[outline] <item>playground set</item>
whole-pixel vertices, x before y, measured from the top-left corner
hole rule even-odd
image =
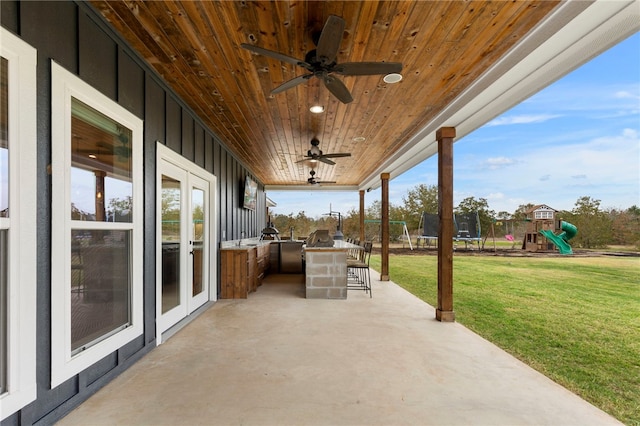
[[[526,219],[522,220],[506,219],[501,219],[492,224],[490,231],[494,241],[494,252],[495,250],[495,224],[504,224],[507,230],[511,227],[511,233],[505,232],[505,240],[513,241],[515,246],[517,240],[514,234],[515,222],[526,222],[526,228],[522,241],[522,250],[530,252],[548,252],[557,250],[560,254],[567,255],[574,254],[569,242],[577,233],[577,226],[557,218],[557,211],[546,205],[537,205],[526,212]],[[454,214],[455,234],[453,238],[457,249],[457,243],[462,241],[465,245],[465,249],[474,248],[481,250],[482,235],[479,214],[475,213]],[[438,227],[439,219],[437,214],[431,214],[423,212],[419,227],[422,232],[417,238],[417,247],[429,247],[438,243]]]
[[[557,211],[546,205],[538,205],[526,212],[527,216],[527,229],[523,240],[522,249],[531,252],[538,252],[553,251],[556,247],[560,254],[569,255],[574,253],[568,241],[574,237],[577,233],[577,227],[556,217]]]

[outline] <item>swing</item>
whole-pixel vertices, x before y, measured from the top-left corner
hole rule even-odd
[[[389,220],[389,224],[399,224],[403,225],[403,233],[407,240],[411,251],[413,248],[410,235],[409,235],[407,227],[405,221],[399,221]],[[367,223],[372,223],[381,224],[381,220],[377,220],[365,219],[364,222]]]

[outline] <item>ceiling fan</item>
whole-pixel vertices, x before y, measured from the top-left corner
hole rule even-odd
[[[330,184],[337,183],[334,181],[322,181],[318,179],[320,178],[315,177],[316,172],[312,169],[311,171],[310,169],[310,176],[307,180],[308,183],[312,185]]]
[[[273,89],[270,94],[276,94],[299,85],[314,76],[322,80],[325,86],[337,99],[346,104],[352,102],[353,98],[344,83],[336,78],[332,74],[352,76],[359,75],[384,75],[392,73],[399,73],[402,69],[402,64],[393,62],[350,62],[338,64],[336,59],[346,24],[344,19],[334,15],[330,15],[317,39],[316,48],[307,53],[304,60],[300,60],[281,53],[245,43],[241,43],[242,47],[255,53],[274,58],[306,69],[308,73],[294,78]]]
[[[311,148],[303,159],[296,162],[311,161],[320,161],[327,164],[331,165],[335,165],[336,163],[328,158],[350,157],[352,155],[349,153],[342,153],[324,154],[319,148],[319,140],[314,137],[311,141]]]

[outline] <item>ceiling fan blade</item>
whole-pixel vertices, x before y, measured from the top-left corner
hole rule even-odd
[[[334,77],[329,75],[324,75],[323,80],[325,86],[335,97],[343,103],[347,104],[353,101],[353,99],[349,91],[342,81]]]
[[[344,63],[336,65],[332,68],[332,72],[343,75],[384,75],[394,73],[398,73],[402,71],[402,64],[393,62],[353,62],[349,63]]]
[[[334,184],[337,182],[335,181],[316,181],[317,184]]]
[[[303,83],[307,80],[313,76],[313,74],[305,74],[290,80],[275,88],[271,92],[271,94],[277,94]]]
[[[312,68],[309,64],[303,61],[289,56],[284,54],[246,43],[242,43],[241,47],[264,56],[267,56],[285,62],[303,67],[307,69]]]
[[[323,154],[322,157],[327,158],[333,158],[350,157],[351,155],[351,153],[335,153],[331,154]]]
[[[320,156],[322,157],[318,157],[317,160],[330,165],[335,165],[336,163],[330,160],[324,156]]]
[[[333,62],[335,59],[339,50],[346,24],[343,18],[334,15],[330,15],[327,20],[320,35],[317,46],[316,53],[317,58],[323,62],[323,65],[327,65]]]

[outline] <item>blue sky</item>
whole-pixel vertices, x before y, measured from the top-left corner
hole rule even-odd
[[[557,210],[571,210],[580,196],[588,196],[601,202],[601,208],[626,208],[640,204],[640,32],[612,48],[454,144],[454,206],[467,197],[486,198],[491,210],[513,212],[521,203],[546,204]],[[318,217],[332,210],[345,213],[352,209],[358,210],[359,197],[357,192],[314,191],[271,191],[266,195],[278,204],[270,210],[272,214],[296,214],[300,211],[311,217]],[[403,196],[418,184],[437,185],[437,156],[434,156],[389,182],[390,203],[401,206]],[[365,194],[366,207],[380,198],[380,188]]]

